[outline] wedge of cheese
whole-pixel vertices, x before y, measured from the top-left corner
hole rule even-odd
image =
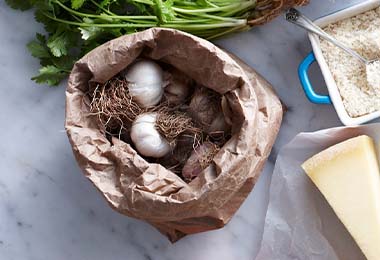
[[[333,146],[312,157],[303,164],[302,167],[324,196],[340,219],[357,243],[368,260],[380,260],[380,183],[379,166],[373,140],[367,136],[359,136]]]

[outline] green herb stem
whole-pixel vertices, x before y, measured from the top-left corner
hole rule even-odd
[[[60,2],[61,1],[56,0],[55,2],[64,9],[70,13],[82,17],[92,18],[105,19],[115,19],[132,21],[135,20],[147,20],[151,19],[153,20],[157,20],[157,17],[153,16],[126,16],[112,15],[108,15],[104,14],[100,15],[91,14],[79,12],[68,7]]]
[[[235,32],[246,30],[250,27],[248,17],[260,18],[267,11],[273,9],[273,0],[143,0],[15,0],[6,0],[12,7],[24,10],[32,8],[36,10],[35,16],[37,21],[44,24],[47,34],[36,34],[36,38],[27,46],[33,56],[40,59],[42,66],[37,76],[32,78],[39,83],[46,83],[50,85],[56,85],[63,79],[77,59],[101,44],[118,36],[125,34],[141,31],[148,28],[155,27],[172,28],[185,31],[207,39],[214,39]]]
[[[74,25],[80,27],[90,27],[109,28],[122,28],[126,27],[133,28],[148,28],[158,26],[155,24],[140,24],[134,23],[114,24],[103,24],[87,23],[81,22],[83,23],[77,22],[75,22],[63,19],[58,18],[51,16],[46,13],[43,13],[44,15],[50,19],[54,20],[54,21],[70,25]]]
[[[185,9],[176,7],[172,7],[174,11],[182,13],[192,14],[199,13],[214,13],[212,12],[234,11],[243,9],[251,7],[254,8],[256,4],[256,0],[253,0],[242,3],[240,2],[236,3],[233,3],[229,5],[218,7],[205,8],[189,10],[190,9]]]
[[[138,23],[121,23],[99,24],[95,23],[75,22],[54,17],[46,13],[44,13],[45,16],[55,21],[71,25],[82,27],[88,27],[111,28],[148,28],[157,26],[157,24],[153,23],[148,24]],[[224,23],[216,22],[208,24],[194,24],[196,25],[188,24],[184,24],[172,22],[169,22],[165,24],[161,24],[160,27],[167,28],[173,28],[182,30],[195,29],[209,29],[225,27],[234,27],[238,26],[247,25],[247,20],[240,19],[233,22],[222,22]]]
[[[97,3],[96,1],[92,0],[90,0],[93,4],[101,10],[102,10],[108,14],[111,15],[115,15],[115,14],[105,8]]]

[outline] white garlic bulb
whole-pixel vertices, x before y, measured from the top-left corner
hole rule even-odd
[[[164,75],[163,71],[159,65],[153,61],[149,60],[140,60],[130,66],[123,74],[125,78],[129,83],[129,92],[132,97],[140,106],[145,107],[150,107],[154,106],[158,104],[162,98],[164,91],[163,87],[164,83],[163,76]]]
[[[145,156],[157,158],[163,157],[171,151],[170,143],[157,131],[156,127],[156,123],[157,113],[147,113],[141,115],[136,118],[132,125],[131,132],[131,138],[137,149],[139,153]]]

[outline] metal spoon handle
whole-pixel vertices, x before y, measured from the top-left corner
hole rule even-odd
[[[358,53],[345,45],[338,41],[333,37],[325,32],[319,27],[295,8],[291,8],[287,10],[286,15],[286,20],[305,29],[310,32],[314,33],[337,46],[349,54],[353,56],[361,61],[366,64],[368,64],[368,61]]]

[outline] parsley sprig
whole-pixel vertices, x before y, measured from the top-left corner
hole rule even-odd
[[[152,27],[159,27],[179,29],[207,39],[214,39],[230,33],[249,29],[248,20],[259,16],[264,7],[269,4],[267,0],[138,0],[6,0],[7,4],[13,8],[22,10],[35,9],[35,20],[45,25],[46,35],[36,33],[36,38],[27,46],[32,55],[40,60],[41,66],[39,74],[31,79],[38,83],[56,86],[67,76],[76,60],[91,50],[109,40],[119,36],[143,30]]]

